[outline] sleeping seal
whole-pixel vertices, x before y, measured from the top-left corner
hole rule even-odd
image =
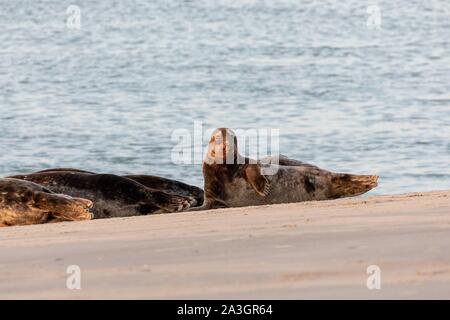
[[[164,213],[180,211],[190,207],[190,203],[196,201],[188,197],[173,195],[157,190],[149,188],[137,182],[127,178],[109,174],[95,174],[79,170],[74,172],[62,171],[52,171],[40,172],[27,175],[23,175],[13,176],[13,178],[35,182],[46,187],[54,192],[65,194],[75,197],[80,197],[88,199],[94,203],[92,210],[95,218],[123,217],[156,213]]]
[[[209,142],[208,151],[203,163],[204,189],[205,195],[204,204],[198,208],[193,208],[189,210],[200,210],[224,207],[235,207],[283,203],[299,202],[311,200],[323,200],[354,196],[364,193],[377,186],[377,176],[371,175],[357,175],[341,173],[334,173],[284,156],[267,158],[260,162],[241,156],[238,151],[236,137],[231,129],[221,128],[214,131]],[[264,174],[270,171],[274,172],[270,175]]]
[[[122,177],[124,177],[135,181],[147,187],[152,189],[162,191],[174,195],[184,196],[189,197],[195,199],[195,202],[190,203],[190,207],[199,206],[203,205],[203,200],[204,194],[202,189],[179,181],[162,177],[150,175],[126,175]],[[54,168],[52,169],[48,169],[36,172],[36,173],[51,172],[76,172],[81,173],[96,174],[93,172],[78,169],[68,168]]]
[[[7,179],[0,179],[0,227],[6,226],[38,224],[52,222],[67,221],[88,220],[92,218],[92,214],[88,211],[92,206],[92,202],[86,199],[73,198],[65,195],[56,194],[45,188],[32,182],[6,178]]]

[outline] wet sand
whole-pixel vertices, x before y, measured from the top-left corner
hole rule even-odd
[[[190,298],[271,299],[335,298],[344,299],[442,298],[450,299],[450,190],[435,192],[361,198],[196,212],[29,226],[0,228],[0,298],[110,299],[123,298],[154,299]],[[68,265],[78,265],[81,269],[81,290],[69,290],[66,286]],[[377,265],[381,270],[381,290],[369,290],[365,284],[369,275],[365,272],[369,265]]]

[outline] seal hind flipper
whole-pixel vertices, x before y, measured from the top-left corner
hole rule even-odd
[[[270,184],[269,180],[265,176],[261,174],[261,169],[260,165],[249,165],[244,170],[245,174],[245,178],[246,180],[253,188],[258,194],[264,197],[268,196],[270,193]]]
[[[346,197],[359,195],[369,191],[377,186],[378,176],[374,175],[360,175],[333,173],[331,177],[331,195],[336,198]]]

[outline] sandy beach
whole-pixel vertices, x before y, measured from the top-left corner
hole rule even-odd
[[[0,298],[111,299],[121,298],[154,299],[190,298],[279,299],[330,298],[383,299],[450,298],[450,191],[380,196],[305,203],[241,208],[185,213],[4,228],[0,228]],[[81,268],[81,290],[70,290],[66,288],[67,268],[72,264]],[[366,285],[369,265],[377,265],[381,271],[381,289],[369,290]]]

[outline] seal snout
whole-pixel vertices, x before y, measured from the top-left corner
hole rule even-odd
[[[57,194],[60,200],[59,205],[59,210],[53,212],[55,216],[64,217],[69,220],[88,220],[93,219],[93,214],[91,210],[93,206],[93,202],[90,200],[82,198],[77,198],[66,195],[61,194]],[[68,215],[67,212],[72,212],[72,214]]]
[[[93,202],[91,200],[80,198],[74,198],[75,202],[76,201],[82,206],[88,209],[91,209],[93,206]]]

